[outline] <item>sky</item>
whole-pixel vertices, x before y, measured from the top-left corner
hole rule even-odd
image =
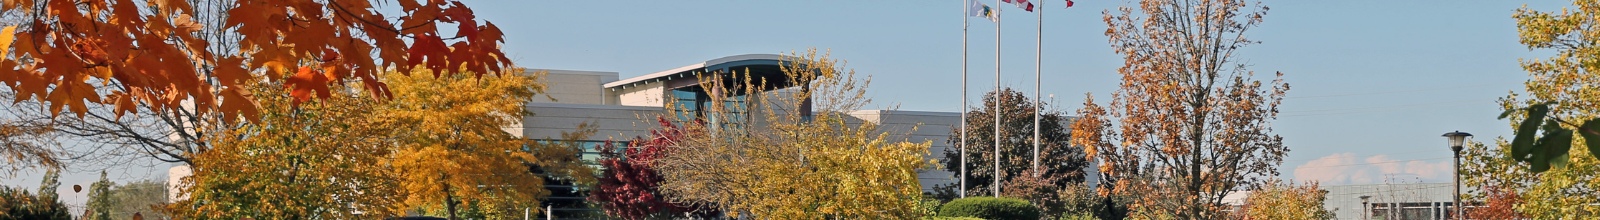
[[[1500,110],[1495,100],[1520,89],[1528,75],[1518,67],[1518,60],[1547,57],[1552,51],[1531,51],[1518,43],[1512,12],[1524,5],[1515,1],[1323,1],[1265,0],[1270,9],[1262,25],[1246,33],[1249,38],[1263,42],[1243,49],[1238,57],[1265,82],[1277,71],[1291,87],[1273,127],[1292,151],[1279,169],[1285,179],[1321,181],[1324,185],[1371,184],[1394,182],[1449,182],[1450,153],[1441,134],[1457,130],[1474,134],[1479,142],[1510,135],[1509,121],[1495,119]],[[967,41],[970,98],[974,100],[994,86],[996,23],[966,16],[960,0],[802,1],[539,1],[493,0],[464,2],[481,18],[499,26],[506,34],[505,50],[520,67],[618,72],[623,79],[732,55],[760,53],[777,54],[816,48],[848,62],[848,67],[873,78],[869,94],[880,107],[898,104],[900,110],[960,112],[963,20],[969,21]],[[1121,1],[1079,0],[1073,8],[1063,9],[1061,0],[1037,0],[1043,13],[1042,92],[1054,96],[1053,106],[1063,111],[1076,111],[1089,93],[1105,104],[1121,79],[1115,70],[1123,64],[1107,43],[1102,13],[1125,4]],[[1003,85],[1032,92],[1037,15],[991,1],[983,2],[1002,11],[1000,58]],[[165,165],[147,163],[110,170],[110,178],[120,183],[140,179],[165,179]],[[98,178],[98,170],[78,170],[63,177],[63,186],[86,185]],[[4,181],[3,185],[37,187],[37,171]],[[1558,10],[1568,4],[1558,1],[1539,1],[1526,6],[1538,10]],[[65,200],[81,204],[81,193],[61,192]]]

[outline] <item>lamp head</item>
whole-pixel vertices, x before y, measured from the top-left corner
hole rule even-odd
[[[1467,138],[1472,136],[1472,134],[1458,131],[1446,133],[1441,136],[1448,138],[1448,143],[1452,150],[1458,151],[1463,147],[1464,143]]]

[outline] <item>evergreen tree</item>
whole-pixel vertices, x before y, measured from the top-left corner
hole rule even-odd
[[[115,183],[109,181],[104,170],[102,170],[99,180],[91,185],[89,195],[89,200],[87,206],[88,216],[84,216],[84,219],[93,220],[111,220],[112,205],[110,189]]]

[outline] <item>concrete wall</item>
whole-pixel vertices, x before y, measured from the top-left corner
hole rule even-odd
[[[546,71],[545,79],[546,91],[549,97],[541,95],[534,98],[531,102],[542,103],[596,104],[594,105],[610,104],[614,105],[618,101],[613,97],[609,97],[602,84],[618,80],[618,73],[612,72],[579,71],[571,70],[528,70],[532,71]]]
[[[570,132],[575,131],[580,123],[590,123],[597,126],[597,132],[587,140],[624,140],[647,135],[649,130],[660,126],[653,123],[655,116],[663,113],[664,109],[660,107],[649,107],[552,103],[528,103],[526,109],[534,115],[523,118],[523,137],[538,139],[557,139],[561,137],[561,132]]]
[[[950,129],[959,125],[960,113],[889,110],[863,110],[849,113],[850,115],[864,121],[878,123],[880,131],[889,133],[891,140],[898,141],[902,140],[915,143],[926,142],[932,142],[928,155],[924,155],[924,159],[932,159],[943,160],[943,151],[951,145],[947,141]],[[934,186],[953,183],[959,181],[954,178],[954,173],[938,169],[931,169],[918,172],[923,191],[931,191]]]
[[[618,98],[618,104],[624,106],[633,106],[660,107],[665,106],[665,91],[660,82],[633,87],[629,87],[613,92]]]

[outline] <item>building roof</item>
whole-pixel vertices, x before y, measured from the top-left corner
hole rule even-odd
[[[688,74],[710,70],[718,70],[741,66],[760,65],[779,65],[782,61],[786,59],[786,56],[774,54],[743,54],[713,59],[703,62],[630,78],[603,84],[604,87],[610,89],[621,87],[660,81],[673,77],[689,77]]]

